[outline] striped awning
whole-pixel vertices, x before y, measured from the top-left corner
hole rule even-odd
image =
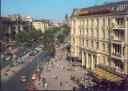
[[[117,82],[123,80],[123,78],[116,75],[105,70],[100,68],[96,68],[90,71],[95,74],[98,79],[103,79],[113,82]]]

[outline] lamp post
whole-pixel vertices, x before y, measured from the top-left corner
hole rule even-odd
[[[38,74],[37,72],[38,75],[38,79],[39,77],[39,71],[40,71],[39,67],[39,63],[38,54],[37,57],[37,62],[38,60],[37,69]]]

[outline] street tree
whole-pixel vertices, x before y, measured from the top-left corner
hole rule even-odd
[[[56,30],[49,28],[51,29],[46,30],[44,34],[43,35],[43,41],[42,39],[43,42],[44,50],[48,52],[50,55],[50,56],[54,56],[55,50],[55,34]]]
[[[64,43],[65,36],[63,34],[59,34],[57,37],[57,44],[60,45],[62,43]]]

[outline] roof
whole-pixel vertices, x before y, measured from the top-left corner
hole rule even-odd
[[[128,1],[120,1],[122,2],[110,3],[105,4],[101,5],[98,5],[86,8],[76,9],[73,10],[73,12],[72,16],[82,16],[91,15],[95,15],[99,14],[97,15],[102,14],[115,14],[124,13],[128,14]],[[119,10],[119,8],[117,8],[121,5],[123,5],[123,8],[122,6],[120,7],[124,9]]]
[[[96,68],[92,70],[91,70],[96,76],[98,79],[104,79],[111,82],[115,82],[122,81],[124,78],[121,77],[107,71],[100,68]]]
[[[10,18],[6,17],[0,17],[1,22],[11,22]]]
[[[40,19],[36,19],[32,21],[34,22],[38,22],[49,23],[49,20]]]

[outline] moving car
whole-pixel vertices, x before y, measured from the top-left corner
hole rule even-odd
[[[21,76],[21,80],[20,78],[21,82],[23,82],[24,83],[28,81],[26,80],[28,80],[26,76],[22,75],[24,76]]]
[[[4,59],[6,59],[6,61],[8,61],[12,59],[12,58],[8,56]]]

